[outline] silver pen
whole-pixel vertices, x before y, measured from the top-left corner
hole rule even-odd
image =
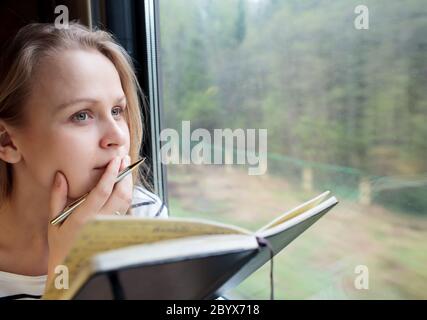
[[[49,222],[53,225],[54,225],[58,224],[64,221],[73,211],[75,209],[79,206],[85,201],[87,196],[88,196],[89,192],[88,192],[82,196],[65,207],[63,211],[56,217]],[[145,161],[146,158],[141,158],[133,164],[132,164],[127,167],[122,171],[119,173],[116,179],[115,184],[119,182],[123,179],[141,164]]]

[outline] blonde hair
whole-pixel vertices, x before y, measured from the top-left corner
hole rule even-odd
[[[51,24],[34,23],[24,26],[19,31],[2,55],[0,66],[0,119],[11,126],[21,127],[26,124],[24,105],[31,90],[31,81],[41,58],[68,49],[95,49],[108,58],[114,65],[118,72],[127,101],[127,107],[124,112],[129,127],[130,137],[130,154],[132,163],[139,158],[143,132],[142,117],[138,95],[141,94],[142,105],[145,109],[144,96],[137,80],[131,58],[127,53],[113,38],[109,33],[100,30],[92,31],[84,26],[77,23],[70,23],[69,29],[57,29]],[[0,204],[10,196],[13,189],[12,165],[0,159]],[[143,185],[147,188],[152,189],[141,172],[148,172],[147,166],[143,164],[139,172],[134,171],[133,176],[134,184]]]

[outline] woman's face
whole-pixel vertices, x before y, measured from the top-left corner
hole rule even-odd
[[[17,145],[22,157],[23,165],[32,179],[45,188],[50,188],[56,171],[61,171],[67,179],[69,188],[68,197],[73,199],[90,190],[95,186],[104,171],[104,166],[117,155],[122,157],[129,153],[130,137],[124,110],[126,106],[126,100],[118,73],[111,61],[97,51],[79,50],[67,50],[48,58],[44,58],[36,71],[32,90],[26,106],[27,125],[17,135]]]

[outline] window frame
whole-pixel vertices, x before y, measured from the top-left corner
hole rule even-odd
[[[161,150],[160,133],[164,126],[163,100],[162,97],[162,85],[160,67],[160,36],[159,13],[159,4],[158,0],[144,0],[145,25],[147,54],[147,73],[149,78],[148,82],[149,86],[147,91],[148,93],[150,109],[150,122],[152,148],[153,170],[153,174],[156,187],[156,191],[161,199],[168,204],[167,183],[167,172],[166,167],[161,160]]]
[[[159,27],[158,11],[159,5],[158,0],[125,0],[121,1],[91,0],[90,4],[91,18],[90,24],[107,30],[113,34],[121,45],[125,48],[134,60],[138,80],[145,97],[140,97],[146,101],[147,109],[142,109],[144,132],[144,143],[141,149],[142,154],[147,157],[147,164],[150,170],[148,180],[153,186],[155,192],[168,207],[167,182],[166,166],[161,161],[160,144],[160,133],[163,127],[163,104],[161,92],[161,85],[159,67],[159,52],[160,45],[159,36],[160,32]]]

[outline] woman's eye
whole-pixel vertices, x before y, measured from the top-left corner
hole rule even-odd
[[[112,111],[114,116],[117,116],[123,113],[124,109],[124,108],[119,106],[119,107],[112,108],[114,109]]]
[[[77,122],[82,122],[87,120],[89,115],[90,114],[86,111],[81,111],[72,116],[72,121]],[[115,107],[112,109],[112,113],[114,117],[120,116],[124,111],[124,107],[118,106],[119,107]]]
[[[85,121],[87,116],[88,116],[88,113],[85,111],[81,111],[83,112],[79,112],[72,117],[72,120],[78,122]]]

